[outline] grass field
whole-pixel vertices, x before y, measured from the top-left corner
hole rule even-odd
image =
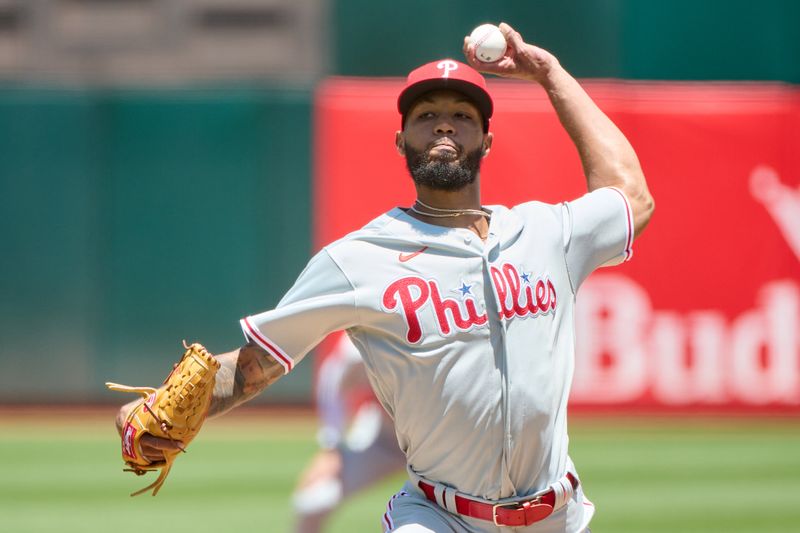
[[[162,531],[181,532],[291,532],[289,496],[296,476],[313,452],[314,419],[309,416],[265,411],[211,421],[186,455],[179,459],[159,496],[146,495],[131,499],[127,494],[149,483],[152,475],[141,478],[122,472],[118,444],[111,423],[114,410],[81,412],[76,423],[61,412],[46,416],[39,412],[0,412],[0,531],[9,533],[46,532],[72,533]],[[571,419],[571,450],[588,494],[599,508],[592,527],[594,533],[705,532],[787,533],[800,531],[800,419],[743,419],[617,418],[581,416]],[[329,530],[337,533],[379,531],[379,517],[387,499],[402,483],[400,475],[353,500],[336,515]]]

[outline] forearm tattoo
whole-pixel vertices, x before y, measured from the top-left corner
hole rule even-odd
[[[261,348],[252,344],[248,344],[236,351],[220,355],[217,359],[221,365],[216,375],[214,391],[208,417],[222,414],[247,401],[254,397],[271,384],[284,375],[284,369],[277,361]]]

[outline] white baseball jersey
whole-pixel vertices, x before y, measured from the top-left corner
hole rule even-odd
[[[395,422],[397,438],[411,471],[429,480],[444,483],[464,493],[491,500],[534,493],[560,478],[569,467],[566,410],[574,363],[574,308],[576,289],[597,266],[625,261],[631,254],[633,224],[630,206],[620,190],[605,187],[565,204],[524,203],[513,208],[488,206],[491,216],[488,238],[484,242],[468,229],[448,228],[421,222],[397,207],[321,251],[313,258],[276,309],[242,319],[244,335],[273,355],[288,371],[330,332],[345,329],[362,355],[376,396]]]

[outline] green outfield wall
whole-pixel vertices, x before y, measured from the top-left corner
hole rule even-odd
[[[0,91],[0,211],[3,247],[0,280],[0,401],[89,401],[106,397],[101,384],[108,379],[138,384],[161,380],[181,351],[181,339],[201,341],[217,352],[241,344],[238,317],[274,306],[309,255],[310,89],[223,88],[183,90],[80,90],[16,88]],[[288,399],[306,395],[308,380],[301,377],[271,391],[272,396]]]

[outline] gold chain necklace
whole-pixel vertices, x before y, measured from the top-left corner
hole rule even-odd
[[[430,213],[418,210],[413,204],[410,208],[412,212],[422,215],[437,218],[455,217],[465,215],[475,215],[489,218],[490,214],[483,210],[471,209],[450,209],[436,208],[428,205],[417,198],[416,202],[425,208],[437,213]]]

